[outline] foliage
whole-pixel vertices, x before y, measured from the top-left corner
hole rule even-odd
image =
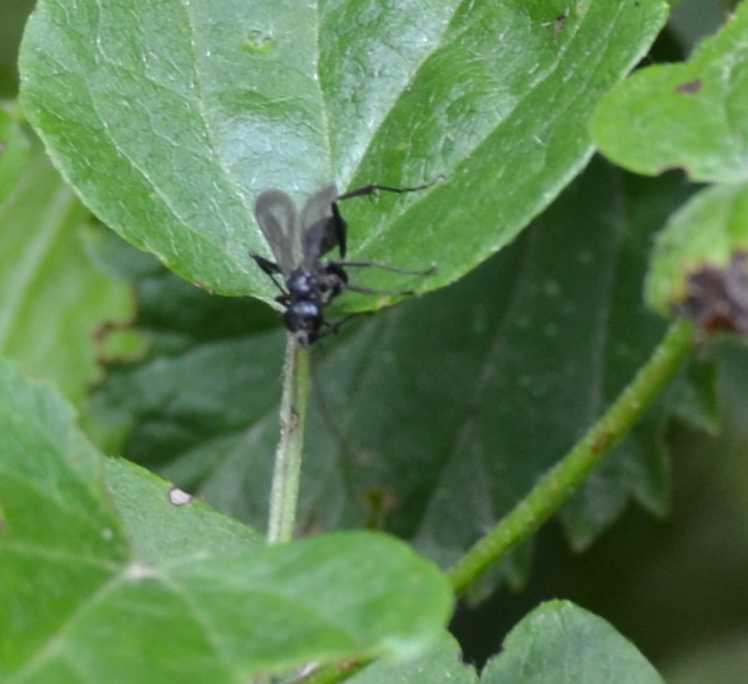
[[[269,548],[246,528],[185,497],[162,481],[126,462],[110,460],[95,452],[73,425],[71,409],[49,389],[31,386],[8,364],[0,368],[0,427],[4,436],[1,489],[4,531],[0,543],[3,560],[2,676],[7,681],[50,682],[99,681],[102,673],[116,672],[121,681],[206,681],[235,682],[256,672],[281,670],[308,661],[371,655],[401,656],[430,643],[450,611],[450,590],[444,577],[402,544],[373,533],[341,533]],[[161,634],[169,634],[169,652],[162,652]]]
[[[593,136],[605,154],[615,161],[639,173],[654,174],[669,168],[681,167],[692,180],[725,184],[701,192],[671,220],[659,238],[647,287],[647,298],[652,307],[666,313],[691,297],[695,301],[687,303],[692,313],[724,308],[728,311],[718,325],[730,329],[741,326],[734,320],[741,314],[731,311],[734,297],[728,284],[727,293],[713,292],[721,289],[692,279],[705,276],[704,268],[713,268],[712,280],[721,278],[720,273],[729,274],[730,263],[748,247],[748,213],[746,209],[746,172],[745,149],[748,138],[748,121],[744,115],[748,106],[748,4],[743,2],[720,33],[702,43],[685,64],[659,65],[643,69],[612,90],[601,102],[591,124]]]
[[[247,257],[247,250],[268,252],[252,217],[252,200],[264,189],[277,186],[302,197],[334,179],[341,189],[377,182],[403,186],[442,179],[420,195],[351,209],[351,254],[405,265],[437,263],[439,273],[418,285],[423,292],[453,281],[510,241],[582,167],[592,150],[585,119],[601,95],[642,56],[666,18],[666,5],[660,0],[624,0],[612,15],[602,3],[581,1],[557,24],[566,2],[541,0],[466,4],[457,0],[397,3],[277,3],[193,2],[135,3],[137,12],[117,1],[40,2],[27,31],[21,58],[24,109],[64,174],[99,217],[135,245],[154,253],[176,273],[217,293],[274,296],[273,288]]]
[[[748,122],[744,116],[748,103],[747,71],[748,53],[745,37],[748,32],[748,10],[744,3],[718,35],[702,43],[686,63],[653,66],[641,70],[614,89],[599,106],[590,126],[596,141],[608,156],[617,163],[639,173],[654,174],[673,168],[682,168],[692,180],[707,182],[738,182],[746,180],[748,173],[743,152],[748,134]]]
[[[716,331],[748,332],[745,147],[748,2],[742,2],[724,28],[686,56],[697,1],[621,0],[613,5],[592,0],[504,0],[494,3],[420,0],[235,3],[228,0],[38,0],[20,52],[21,97],[0,107],[1,353],[0,400],[0,603],[0,680],[11,682],[291,682],[304,674],[310,682],[661,683],[654,666],[607,621],[566,601],[547,601],[518,616],[507,636],[493,628],[486,667],[464,664],[476,654],[467,635],[447,628],[457,588],[474,601],[531,582],[536,529],[544,522],[529,502],[561,467],[571,474],[551,507],[575,551],[607,537],[632,500],[661,517],[670,509],[672,418],[717,433],[721,407],[729,440],[740,426],[746,362],[741,341],[714,347],[687,364],[695,322],[701,349]],[[350,256],[408,267],[437,266],[426,279],[365,270],[355,274],[365,286],[427,293],[347,326],[313,348],[313,377],[296,533],[305,539],[268,546],[263,538],[278,429],[284,332],[269,303],[277,293],[247,252],[270,253],[251,211],[257,194],[268,187],[283,188],[297,201],[332,180],[341,191],[374,182],[402,186],[434,182],[419,193],[340,202],[350,229]],[[678,5],[676,20],[662,35],[682,63],[634,68],[666,24],[669,6]],[[331,318],[394,304],[394,297],[347,294],[328,310]],[[13,96],[15,55],[0,53],[0,92]],[[22,3],[5,16],[6,46],[19,42]],[[676,684],[713,665],[707,657],[674,668]],[[489,542],[511,519],[517,539],[492,555]],[[456,582],[453,565],[485,553],[488,560]],[[681,373],[635,426],[639,414],[678,366]],[[584,449],[596,459],[579,465]]]
[[[359,325],[318,358],[306,449],[307,486],[302,495],[301,529],[381,525],[411,539],[442,563],[450,562],[516,503],[620,391],[656,343],[665,326],[640,301],[648,237],[688,193],[676,177],[657,183],[641,181],[598,162],[589,169],[520,241],[448,291],[403,305]],[[199,493],[220,508],[262,529],[265,524],[264,492],[269,488],[270,466],[265,457],[277,440],[278,386],[282,332],[267,330],[262,320],[253,331],[248,322],[262,315],[259,306],[228,300],[221,309],[212,299],[157,270],[135,279],[141,305],[138,329],[152,341],[150,353],[136,363],[112,367],[108,381],[96,395],[92,408],[99,424],[108,421],[114,434],[128,433],[121,452]],[[662,451],[656,442],[664,414],[656,411],[564,511],[564,522],[572,543],[583,548],[619,514],[630,494],[660,514],[667,509],[668,488]],[[171,303],[180,298],[193,320],[174,315]],[[198,337],[208,319],[215,334],[205,340]],[[506,569],[517,582],[524,573],[514,563]],[[594,493],[602,487],[606,493],[604,502]],[[627,218],[625,223],[614,218],[620,210]]]
[[[38,377],[53,377],[62,391],[74,402],[83,401],[87,388],[100,375],[96,356],[103,352],[97,341],[97,331],[105,322],[109,325],[123,324],[133,317],[133,304],[126,281],[112,278],[87,256],[91,246],[100,236],[90,223],[87,212],[52,167],[39,144],[31,144],[19,125],[0,109],[0,144],[6,146],[0,160],[0,282],[4,296],[0,302],[0,351],[22,362],[28,373]]]

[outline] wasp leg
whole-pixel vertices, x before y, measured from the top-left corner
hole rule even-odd
[[[347,283],[345,289],[356,293],[374,295],[397,296],[407,296],[416,294],[414,290],[403,290],[399,291],[387,290],[379,290],[353,285]]]
[[[332,226],[339,249],[340,258],[344,259],[347,251],[347,224],[341,215],[336,201],[331,204],[332,212]]]
[[[282,275],[282,272],[279,266],[275,263],[255,253],[250,252],[250,256],[265,274],[269,276],[272,281],[285,298],[288,294],[283,286],[276,279],[276,275]]]
[[[332,227],[339,249],[341,258],[345,258],[346,252],[347,224],[340,214],[338,203],[339,201],[361,196],[372,195],[378,191],[382,191],[396,193],[405,193],[414,192],[428,188],[435,184],[441,177],[428,183],[416,186],[404,187],[398,187],[372,184],[355,189],[338,196],[332,203]]]
[[[407,275],[420,276],[425,276],[432,275],[437,272],[437,267],[433,265],[427,269],[421,270],[413,270],[390,266],[390,265],[369,261],[342,261],[336,263],[343,267],[369,267]]]
[[[355,314],[350,314],[337,321],[331,322],[325,321],[321,322],[325,329],[320,333],[319,338],[338,333],[341,327],[347,322],[353,319],[368,315],[365,313],[353,313]]]
[[[370,195],[378,191],[382,191],[402,194],[426,189],[434,185],[438,179],[428,183],[416,186],[402,187],[395,187],[376,184],[372,184],[355,189],[338,196],[337,201],[353,198],[354,197]]]

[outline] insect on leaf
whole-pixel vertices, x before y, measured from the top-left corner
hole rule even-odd
[[[20,58],[24,110],[65,177],[100,218],[134,245],[149,251],[182,277],[222,294],[274,297],[277,291],[247,254],[268,252],[267,235],[252,219],[255,200],[263,191],[279,187],[298,203],[332,181],[342,191],[374,183],[403,187],[445,179],[421,194],[354,203],[347,207],[350,258],[373,260],[415,270],[436,263],[438,272],[418,282],[417,291],[428,291],[455,281],[511,241],[582,170],[593,150],[586,123],[596,103],[646,52],[666,19],[668,7],[662,0],[581,1],[573,3],[563,22],[557,22],[561,3],[544,0],[504,0],[493,2],[438,0],[303,2],[212,0],[40,0],[27,28]],[[382,289],[397,287],[396,276],[382,271],[365,284]]]

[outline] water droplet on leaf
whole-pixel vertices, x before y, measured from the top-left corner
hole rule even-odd
[[[176,487],[174,487],[169,490],[169,499],[172,504],[176,506],[183,506],[191,502],[193,498],[190,494]]]

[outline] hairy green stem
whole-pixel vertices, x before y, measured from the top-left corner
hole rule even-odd
[[[305,422],[310,383],[308,352],[297,343],[293,335],[288,333],[284,371],[283,394],[281,404],[280,417],[281,435],[276,454],[270,501],[269,522],[267,538],[269,543],[277,543],[290,541],[294,533],[301,466]]]
[[[645,365],[640,368],[636,376],[602,417],[584,436],[497,525],[493,530],[475,544],[447,573],[455,592],[460,593],[470,586],[489,568],[520,542],[529,537],[567,501],[594,467],[630,430],[692,351],[694,333],[690,323],[680,322],[673,325]]]

